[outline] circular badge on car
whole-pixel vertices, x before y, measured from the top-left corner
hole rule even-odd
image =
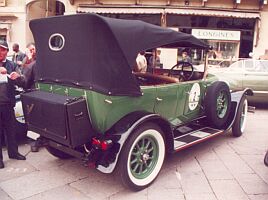
[[[196,108],[198,105],[200,97],[200,85],[198,83],[194,83],[190,91],[189,96],[189,109],[192,110],[196,109]]]

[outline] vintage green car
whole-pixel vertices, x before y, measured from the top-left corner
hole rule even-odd
[[[206,54],[210,49],[205,43],[191,35],[135,20],[124,20],[108,18],[93,14],[79,14],[75,15],[64,16],[33,20],[30,25],[37,46],[36,81],[37,89],[23,94],[22,100],[25,117],[29,129],[40,134],[43,139],[47,141],[46,148],[53,155],[60,158],[68,158],[72,156],[80,158],[88,165],[93,165],[99,170],[104,173],[118,172],[123,184],[134,190],[140,190],[152,183],[160,172],[166,153],[175,152],[223,133],[232,128],[232,134],[237,137],[244,132],[247,113],[247,95],[252,95],[252,91],[248,89],[234,93],[230,93],[228,85],[224,82],[218,81],[215,76],[208,74],[205,66],[202,71],[196,71],[190,63],[180,62],[175,62],[171,69],[154,69],[150,72],[142,73],[132,71],[135,65],[138,52],[159,47],[166,48],[193,48],[200,52],[200,61],[206,63]]]

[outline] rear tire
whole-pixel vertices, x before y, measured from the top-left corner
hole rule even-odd
[[[73,157],[74,156],[72,156],[61,151],[55,148],[50,146],[46,146],[47,151],[54,156],[61,159],[69,159]]]
[[[207,91],[205,98],[205,109],[206,115],[211,126],[215,127],[216,128],[223,128],[227,121],[230,113],[231,107],[231,95],[229,90],[229,86],[224,82],[220,81],[217,81],[210,85]]]
[[[135,191],[141,190],[145,188],[149,185],[155,180],[161,169],[165,156],[165,142],[163,134],[160,128],[156,125],[152,123],[148,123],[137,128],[128,139],[124,145],[121,151],[118,168],[118,172],[123,185]]]
[[[240,137],[243,133],[245,129],[247,117],[248,105],[248,103],[245,95],[244,95],[241,100],[239,105],[238,109],[233,126],[232,127],[232,135],[235,137]]]

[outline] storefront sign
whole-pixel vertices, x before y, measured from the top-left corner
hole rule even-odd
[[[192,35],[200,39],[215,40],[226,40],[239,41],[240,39],[240,31],[235,31],[217,30],[199,29],[192,29]]]

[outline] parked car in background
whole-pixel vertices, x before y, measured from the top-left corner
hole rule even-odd
[[[225,60],[219,61],[209,60],[208,63],[208,67],[213,69],[224,68],[228,67],[233,63],[236,61],[232,60]]]
[[[215,75],[221,80],[229,83],[229,86],[232,91],[238,91],[247,88],[253,89],[254,95],[249,97],[248,101],[252,103],[268,103],[268,60],[261,60],[247,59],[245,60],[240,60],[232,64],[227,68],[210,71]]]

